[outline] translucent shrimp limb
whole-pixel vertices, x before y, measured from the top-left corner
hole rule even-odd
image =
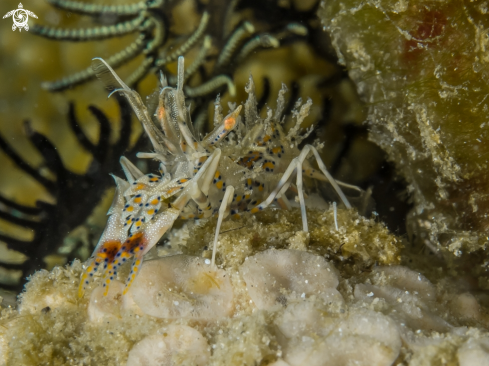
[[[231,204],[233,200],[234,188],[233,186],[227,186],[222,202],[220,207],[219,212],[218,220],[215,233],[212,256],[211,266],[214,267],[215,265],[215,259],[217,247],[217,243],[221,225],[224,218],[225,218],[229,215]]]
[[[101,265],[110,277],[115,257],[119,250],[125,237],[125,231],[119,215],[125,204],[123,193],[124,193],[130,185],[125,181],[113,175],[116,185],[116,190],[113,202],[108,212],[109,218],[105,229],[88,263],[86,270],[82,275],[79,287],[78,296],[83,297],[85,290],[91,279]]]
[[[216,170],[221,153],[220,149],[216,149],[199,171],[194,177],[194,182],[186,189],[182,186],[184,179],[164,180],[154,188],[161,196],[153,195],[146,200],[147,204],[143,205],[143,196],[149,196],[141,192],[147,187],[151,179],[149,175],[144,175],[126,158],[121,159],[124,171],[130,184],[117,177],[120,186],[117,203],[112,212],[120,214],[111,216],[106,230],[110,228],[116,228],[120,232],[116,240],[105,240],[113,238],[106,235],[100,240],[105,243],[97,253],[101,252],[96,258],[103,257],[94,263],[96,267],[102,260],[106,261],[104,278],[105,296],[108,292],[110,282],[116,277],[119,266],[134,257],[130,274],[126,282],[125,294],[135,278],[142,264],[143,257],[173,225],[190,199],[196,199],[201,193],[197,185],[200,178],[205,181],[208,169]],[[180,196],[172,203],[162,202],[161,197],[168,198],[176,192],[181,192]],[[138,193],[125,204],[123,197],[134,193]],[[126,236],[127,230],[131,230],[130,234]],[[144,218],[148,218],[147,224]],[[161,212],[157,212],[161,208]]]
[[[301,152],[300,155],[292,160],[273,192],[269,195],[267,199],[252,209],[250,213],[255,213],[267,207],[272,203],[279,193],[282,193],[282,189],[296,171],[297,177],[297,186],[303,225],[303,231],[307,232],[308,228],[305,204],[303,193],[302,175],[303,171],[303,165],[309,153],[312,152],[316,160],[321,171],[333,187],[346,208],[350,209],[352,207],[348,200],[337,183],[327,170],[316,149],[311,145],[306,145]]]
[[[221,149],[216,149],[193,178],[191,183],[182,191],[178,198],[146,225],[140,230],[130,235],[115,255],[116,259],[114,265],[116,268],[134,256],[131,271],[126,281],[126,286],[123,294],[127,293],[139,270],[143,261],[143,257],[160,239],[172,226],[181,213],[183,209],[191,199],[195,200],[200,197],[201,191],[197,189],[199,185],[206,181],[206,179],[212,179],[212,174],[205,174],[216,170],[221,154]]]
[[[143,127],[151,142],[155,151],[164,155],[166,155],[166,151],[163,146],[168,139],[164,136],[162,132],[158,130],[152,121],[149,112],[143,103],[139,94],[127,86],[106,61],[100,58],[94,58],[92,61],[92,68],[97,76],[105,85],[110,92],[109,97],[114,93],[118,92],[126,97],[138,119],[142,123]]]
[[[143,257],[173,225],[174,221],[178,218],[181,210],[169,207],[160,215],[145,228],[144,232],[140,231],[130,235],[121,247],[116,255],[117,259],[116,265],[123,263],[132,257],[134,257],[128,279],[126,281],[126,286],[122,294],[126,294],[140,269],[143,261]]]

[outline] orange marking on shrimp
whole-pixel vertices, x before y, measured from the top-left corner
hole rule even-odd
[[[267,168],[271,171],[273,171],[273,170],[275,166],[276,165],[272,162],[268,161],[269,162],[264,163],[262,167],[266,170]]]
[[[239,158],[238,164],[244,166],[248,168],[252,168],[253,167],[253,163],[261,159],[262,156],[260,152],[255,151],[249,153],[240,159]]]
[[[117,240],[109,240],[102,244],[102,246],[98,252],[97,255],[98,257],[103,259],[107,259],[110,264],[114,259],[116,255],[121,247],[121,242]]]
[[[167,190],[166,194],[170,195],[179,190],[180,190],[180,187],[174,187],[172,188],[168,190]]]
[[[233,117],[228,117],[224,122],[224,129],[227,131],[229,131],[234,128],[234,127],[236,123],[236,119]]]
[[[165,108],[162,106],[160,106],[157,111],[157,116],[158,120],[162,121],[165,117]]]
[[[122,247],[122,251],[121,255],[122,257],[122,253],[133,253],[139,251],[144,237],[142,232],[137,232],[127,239]]]
[[[159,202],[159,200],[160,199],[156,198],[154,199],[149,203],[152,205],[157,205]]]
[[[138,183],[135,187],[135,191],[136,189],[137,191],[145,189],[147,187],[146,184],[142,183]]]
[[[262,140],[257,142],[256,144],[259,146],[262,146],[266,144],[271,138],[269,135],[265,135]]]
[[[218,189],[222,189],[223,185],[223,181],[221,180],[217,182],[215,183],[217,184],[215,184]]]

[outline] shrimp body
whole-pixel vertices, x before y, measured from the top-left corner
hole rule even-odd
[[[99,78],[110,88],[126,97],[141,123],[153,146],[153,152],[137,154],[139,158],[150,158],[161,162],[158,174],[144,174],[126,158],[121,157],[121,164],[127,180],[115,177],[117,188],[113,203],[108,213],[109,217],[107,225],[82,277],[79,292],[80,298],[94,273],[103,267],[106,294],[111,280],[115,278],[119,266],[133,257],[132,270],[126,282],[126,292],[136,276],[144,256],[172,226],[176,219],[192,219],[207,218],[217,214],[218,220],[214,242],[212,265],[215,265],[216,245],[222,220],[230,215],[236,217],[245,212],[255,213],[273,204],[285,210],[291,207],[286,195],[298,194],[302,211],[303,227],[307,232],[307,222],[303,190],[303,176],[330,182],[347,208],[351,207],[336,181],[329,175],[316,150],[312,145],[306,145],[302,150],[297,146],[311,133],[311,129],[300,135],[300,127],[312,104],[310,100],[301,106],[299,101],[294,112],[295,126],[286,133],[282,127],[286,87],[282,86],[275,111],[269,110],[265,119],[260,117],[257,110],[252,77],[247,85],[248,99],[243,106],[231,106],[229,113],[223,117],[221,105],[216,101],[214,119],[215,129],[202,139],[198,138],[194,132],[183,90],[183,57],[179,57],[177,88],[169,87],[163,77],[157,108],[152,118],[138,93],[128,87],[103,59],[93,59],[92,67]],[[313,169],[307,158],[311,151],[318,163],[319,170]],[[244,121],[239,114],[244,109]],[[295,185],[291,180],[297,177]]]

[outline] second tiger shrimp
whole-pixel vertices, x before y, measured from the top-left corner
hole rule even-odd
[[[79,296],[83,296],[86,287],[97,269],[102,267],[104,272],[104,286],[108,288],[110,281],[116,277],[118,266],[134,257],[131,272],[126,282],[126,292],[137,274],[144,256],[172,226],[176,219],[206,218],[218,214],[218,219],[213,245],[211,266],[215,266],[216,248],[222,220],[230,215],[237,216],[245,212],[255,213],[273,204],[288,210],[291,205],[286,195],[297,194],[301,209],[303,230],[308,232],[303,180],[306,176],[312,179],[329,182],[346,208],[352,207],[340,187],[343,183],[334,180],[327,170],[314,146],[306,145],[300,150],[298,146],[311,132],[312,128],[301,135],[301,125],[313,102],[309,100],[301,106],[299,101],[293,114],[295,125],[286,133],[282,127],[286,88],[284,85],[279,93],[276,111],[268,110],[267,117],[263,119],[258,114],[253,81],[251,77],[246,88],[248,99],[243,106],[233,107],[226,116],[222,116],[222,107],[216,101],[214,119],[215,129],[201,140],[193,131],[189,109],[186,105],[183,86],[184,74],[184,60],[181,56],[178,61],[178,80],[176,89],[169,86],[162,76],[158,105],[153,116],[160,127],[156,125],[138,93],[127,86],[103,59],[94,59],[92,66],[98,77],[112,90],[111,94],[117,92],[127,98],[150,140],[154,151],[150,153],[139,153],[137,157],[154,159],[160,162],[159,174],[144,174],[126,158],[120,158],[127,181],[115,176],[116,193],[110,209],[108,223],[81,279]],[[309,155],[314,156],[320,170],[314,169],[308,160]],[[226,138],[232,130],[235,138]],[[244,122],[239,114],[244,108]]]

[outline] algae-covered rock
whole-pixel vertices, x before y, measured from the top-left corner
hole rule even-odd
[[[408,188],[416,204],[409,225],[419,241],[429,246],[447,250],[459,256],[463,253],[486,248],[489,225],[489,180],[487,160],[488,151],[489,103],[488,98],[489,56],[487,52],[489,25],[486,2],[436,1],[383,1],[335,0],[323,2],[320,15],[341,63],[345,65],[359,92],[368,107],[368,119],[371,129],[370,138],[384,149],[409,184]]]
[[[229,221],[224,223],[218,246],[217,258],[226,266],[230,265],[235,266],[256,250],[263,250],[269,247],[308,250],[313,251],[328,258],[342,261],[350,258],[355,265],[367,267],[375,263],[386,264],[399,263],[401,259],[400,254],[402,240],[389,232],[385,225],[360,215],[355,211],[344,210],[340,209],[336,211],[336,224],[335,220],[335,211],[332,206],[323,211],[309,210],[307,214],[308,218],[309,234],[302,232],[302,222],[298,218],[298,210],[285,211],[269,210],[259,213],[254,216],[248,216],[239,221]],[[212,242],[216,217],[209,226],[192,226],[186,235],[191,237],[192,241],[186,241],[183,250],[187,254],[200,255],[203,247]]]
[[[308,210],[311,234],[301,232],[300,210],[286,211],[269,209],[258,214],[224,222],[218,245],[218,269],[212,267],[206,246],[212,243],[215,226],[214,219],[185,226],[174,231],[165,244],[150,253],[128,293],[123,295],[124,284],[116,280],[111,283],[107,296],[103,295],[102,278],[99,274],[82,299],[77,296],[82,265],[78,260],[65,268],[57,267],[52,272],[38,271],[29,281],[16,309],[3,308],[0,320],[0,365],[217,365],[228,366],[257,365],[282,366],[415,365],[446,364],[466,366],[474,362],[485,363],[489,358],[487,346],[489,319],[485,297],[450,280],[443,271],[426,271],[426,275],[399,264],[401,239],[387,232],[382,224],[359,216],[352,210],[338,209],[335,222],[334,209],[323,211]],[[126,277],[130,266],[124,264],[118,272],[119,279]],[[345,243],[355,243],[351,248],[359,248],[357,252],[343,250]],[[385,252],[386,256],[375,256],[375,252]]]

